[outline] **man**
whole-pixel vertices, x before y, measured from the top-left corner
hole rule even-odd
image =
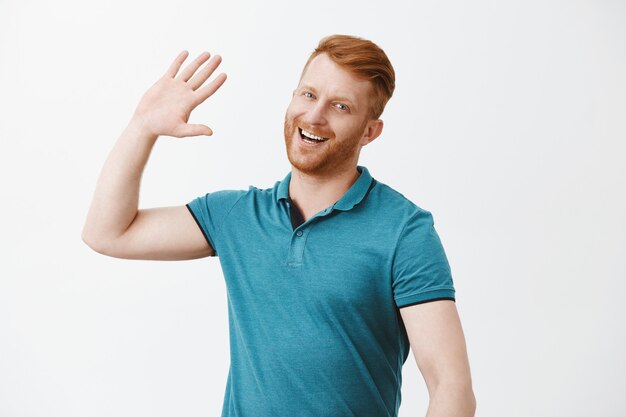
[[[140,178],[152,147],[160,134],[178,137],[213,134],[207,126],[186,124],[191,111],[223,85],[227,75],[220,74],[203,87],[222,59],[216,55],[201,69],[210,56],[204,53],[178,73],[188,54],[183,50],[164,75],[142,98],[131,120],[104,165],[82,235],[84,241],[97,252],[127,259],[183,260],[219,255],[227,286],[231,352],[231,362],[224,400],[222,416],[397,416],[401,400],[401,369],[411,347],[430,394],[428,417],[474,416],[475,404],[463,332],[454,302],[454,288],[447,259],[433,224],[432,215],[386,185],[373,179],[366,167],[357,165],[361,148],[380,136],[384,124],[379,118],[395,87],[394,71],[384,52],[372,42],[351,36],[337,35],[322,39],[305,66],[286,113],[284,129],[287,154],[293,170],[269,189],[225,190],[209,193],[182,206],[137,210]]]

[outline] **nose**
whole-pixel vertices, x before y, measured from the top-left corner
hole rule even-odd
[[[323,125],[326,123],[325,114],[325,108],[324,104],[321,99],[310,105],[305,113],[304,118],[303,116],[303,121],[311,125]]]

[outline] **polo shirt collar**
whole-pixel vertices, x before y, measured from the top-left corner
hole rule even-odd
[[[334,209],[343,210],[349,210],[362,201],[367,194],[373,180],[368,170],[365,166],[358,165],[357,169],[360,173],[359,177],[349,189],[333,206]],[[283,199],[289,199],[289,185],[291,177],[291,173],[290,171],[278,186],[277,195],[277,202]]]

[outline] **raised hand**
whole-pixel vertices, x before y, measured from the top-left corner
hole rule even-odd
[[[201,124],[188,124],[187,122],[193,109],[210,97],[226,80],[226,73],[221,73],[205,86],[203,85],[221,63],[221,58],[218,54],[209,59],[211,55],[207,52],[203,52],[194,61],[190,63],[178,74],[183,63],[188,56],[188,52],[184,49],[174,60],[165,74],[144,94],[137,107],[133,116],[147,133],[156,136],[164,135],[176,137],[183,137],[203,135],[211,136],[213,132],[208,126]],[[201,65],[208,60],[207,64],[200,70]]]

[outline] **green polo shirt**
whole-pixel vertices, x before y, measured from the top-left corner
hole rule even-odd
[[[400,307],[441,299],[454,300],[455,291],[448,261],[429,212],[420,208],[392,188],[375,180],[364,166],[358,166],[359,178],[338,201],[304,222],[288,195],[291,172],[271,188],[216,191],[194,199],[186,205],[219,258],[226,283],[230,337],[230,365],[223,405],[222,417],[340,417],[347,416],[396,417],[401,401],[402,366],[408,357],[410,345],[399,311]]]

